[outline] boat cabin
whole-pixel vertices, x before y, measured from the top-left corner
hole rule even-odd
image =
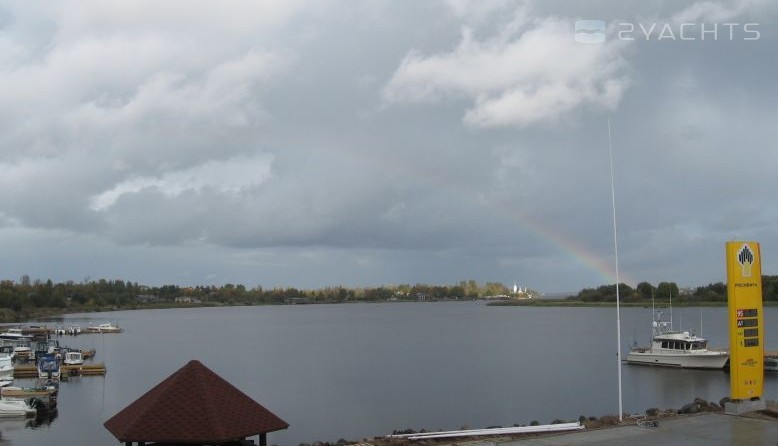
[[[669,350],[681,350],[685,351],[706,350],[708,347],[708,341],[705,339],[699,338],[686,332],[674,332],[670,333],[664,333],[661,335],[654,338],[654,346]]]
[[[84,363],[83,354],[79,351],[69,351],[65,353],[63,363],[69,365],[80,365]]]
[[[661,348],[667,349],[678,350],[700,350],[707,349],[707,341],[699,340],[692,341],[678,340],[656,340],[661,343]]]

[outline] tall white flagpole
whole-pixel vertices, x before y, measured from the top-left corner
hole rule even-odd
[[[611,188],[612,201],[613,227],[615,262],[616,288],[616,313],[617,349],[618,391],[619,405],[619,422],[623,421],[622,375],[621,370],[621,348],[620,325],[620,316],[619,271],[616,214],[614,170],[613,153],[610,118],[608,118],[608,134],[609,150],[610,166]]]

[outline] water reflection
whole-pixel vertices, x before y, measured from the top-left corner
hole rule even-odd
[[[701,370],[655,367],[636,365],[625,365],[626,399],[645,405],[649,404],[660,409],[678,408],[698,397],[702,397],[716,403],[729,394],[729,374],[722,370]],[[641,408],[637,407],[632,409],[639,411],[649,408],[648,406]]]
[[[0,418],[0,432],[2,432],[4,437],[8,433],[25,429],[31,427],[31,424],[35,422],[35,420],[30,418]]]
[[[35,418],[28,420],[28,427],[34,429],[42,427],[47,427],[51,425],[58,416],[58,411],[56,407],[48,409],[44,407],[38,407],[38,409]]]

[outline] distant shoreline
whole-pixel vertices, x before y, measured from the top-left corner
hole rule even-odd
[[[489,302],[486,306],[520,306],[543,307],[615,307],[617,302],[589,302],[573,300],[547,299],[525,299],[523,300],[502,300]],[[712,301],[692,302],[679,300],[672,303],[673,307],[727,307],[727,302]],[[651,302],[620,302],[620,306],[625,307],[651,308]],[[778,303],[770,301],[764,301],[763,306],[778,306]],[[663,302],[657,305],[665,305],[665,302]]]

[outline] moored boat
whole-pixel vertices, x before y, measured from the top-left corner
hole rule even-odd
[[[31,417],[36,415],[36,410],[28,405],[25,401],[13,400],[0,399],[0,417]]]
[[[14,368],[12,357],[8,355],[0,355],[0,381],[12,381]]]
[[[58,380],[60,377],[60,369],[59,358],[54,354],[42,354],[37,359],[37,366],[39,379],[40,378]]]
[[[81,351],[67,351],[64,356],[63,363],[66,365],[80,365],[84,363],[84,357]]]
[[[635,347],[630,349],[627,356],[626,362],[631,364],[700,369],[723,369],[729,358],[728,352],[724,349],[708,349],[708,340],[687,331],[673,331],[670,324],[661,320],[662,311],[656,311],[653,323],[653,338],[650,347]]]
[[[9,328],[4,332],[0,333],[0,340],[24,340],[29,341],[33,339],[33,335],[25,334],[21,328]]]
[[[767,371],[774,372],[778,372],[778,358],[770,357],[765,357],[764,360],[764,370]]]
[[[123,330],[118,326],[111,323],[103,323],[105,324],[93,325],[89,325],[86,329],[86,333],[119,333]]]
[[[12,357],[17,360],[26,361],[32,358],[33,354],[29,341],[8,341],[13,343],[13,352]]]

